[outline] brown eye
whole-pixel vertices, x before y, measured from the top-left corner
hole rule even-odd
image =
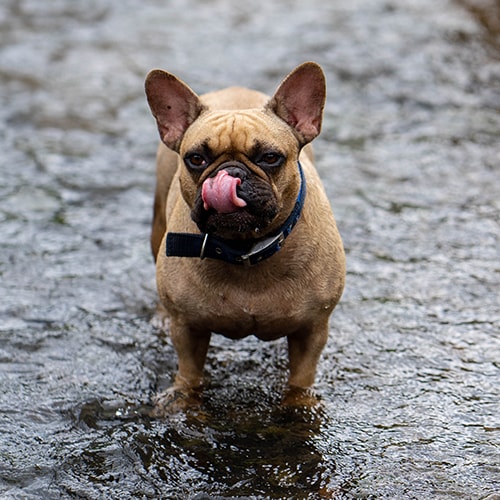
[[[276,163],[279,160],[280,156],[274,153],[267,153],[262,159],[265,163],[272,164]]]
[[[257,162],[258,165],[264,168],[272,168],[281,166],[285,162],[285,157],[281,154],[276,152],[270,151],[272,152],[267,152],[262,155]]]
[[[185,163],[189,168],[196,169],[200,169],[204,168],[208,165],[208,161],[206,159],[203,155],[196,153],[192,153],[194,154],[187,155],[184,159]]]

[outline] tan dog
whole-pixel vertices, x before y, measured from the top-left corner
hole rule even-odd
[[[272,98],[246,88],[230,88],[198,97],[190,88],[174,76],[161,70],[152,70],[146,78],[146,94],[162,140],[158,153],[156,195],[151,243],[157,266],[157,282],[160,299],[169,316],[171,338],[178,355],[178,372],[172,390],[185,393],[202,386],[204,365],[212,331],[236,339],[254,335],[265,341],[287,336],[289,351],[289,388],[307,389],[313,384],[318,360],[327,340],[329,316],[343,292],[345,273],[344,250],[329,203],[313,163],[310,146],[303,148],[319,134],[326,92],[323,72],[317,64],[310,62],[301,65],[286,77]],[[160,407],[169,405],[166,392],[157,400]]]

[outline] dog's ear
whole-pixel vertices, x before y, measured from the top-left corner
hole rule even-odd
[[[148,102],[153,115],[156,119],[161,139],[170,149],[178,152],[183,137],[186,130],[196,119],[204,108],[198,97],[188,86],[173,75],[162,70],[155,69],[148,73],[145,83],[145,89]]]
[[[324,73],[320,66],[313,62],[306,62],[299,66],[288,75],[282,82],[266,107],[271,110],[293,128],[302,146],[313,140],[321,131],[322,118],[326,95],[326,85]]]

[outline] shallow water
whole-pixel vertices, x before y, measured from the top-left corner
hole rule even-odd
[[[368,0],[337,2],[281,0],[275,2],[94,0],[79,3],[68,0],[4,0],[0,6],[0,247],[0,498],[300,498],[500,498],[499,190],[500,78],[499,4],[493,0],[372,2]],[[177,362],[169,338],[149,325],[155,306],[154,270],[148,244],[157,133],[142,92],[145,73],[155,66],[174,72],[200,92],[237,83],[272,92],[283,75],[308,58],[320,62],[327,73],[329,93],[323,133],[315,143],[318,163],[344,239],[348,261],[347,290],[331,321],[331,338],[320,364],[316,387],[323,404],[314,410],[285,410],[279,403],[286,376],[286,344],[213,339],[207,366],[211,381],[200,409],[159,421],[147,417],[151,396],[170,383]]]

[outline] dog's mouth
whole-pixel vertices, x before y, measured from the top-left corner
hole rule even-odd
[[[231,175],[226,168],[218,171],[216,175],[205,180],[202,185],[201,195],[203,202],[203,206],[206,211],[213,209],[220,214],[233,213],[246,206],[247,202],[239,196],[238,191],[242,181],[241,177]]]
[[[270,184],[253,173],[245,166],[239,163],[225,164],[204,181],[198,193],[192,212],[192,218],[202,232],[211,234],[226,239],[255,239],[263,236],[265,230],[275,218],[279,210],[275,195]]]

